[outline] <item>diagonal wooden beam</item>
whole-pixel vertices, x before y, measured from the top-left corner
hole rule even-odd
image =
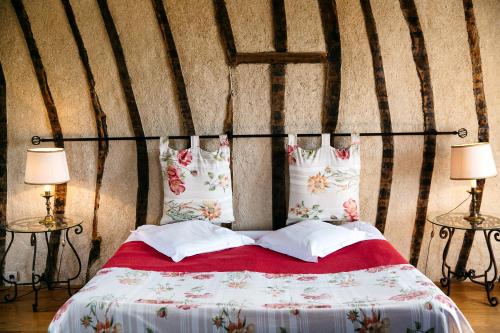
[[[414,0],[400,0],[400,6],[409,29],[412,46],[412,53],[420,83],[421,91],[422,107],[425,131],[432,131],[436,129],[434,111],[434,103],[429,64],[424,38]],[[425,227],[428,202],[433,172],[436,144],[436,135],[428,135],[424,137],[424,143],[423,156],[420,175],[419,194],[418,194],[416,214],[412,236],[410,255],[410,264],[417,266],[419,258],[422,240]]]
[[[327,63],[325,79],[325,90],[323,99],[322,128],[322,132],[334,133],[336,129],[338,121],[340,97],[341,85],[341,47],[339,25],[335,0],[318,0],[323,31],[327,53]],[[335,136],[331,136],[332,145]]]
[[[234,38],[233,32],[231,26],[230,19],[227,10],[225,0],[214,0],[215,16],[220,37],[225,50],[226,56],[226,61],[229,66],[236,66],[236,55],[237,53]]]
[[[476,113],[478,124],[478,142],[489,142],[489,129],[487,107],[483,80],[482,65],[480,49],[480,43],[478,31],[476,23],[473,4],[473,0],[463,0],[463,4],[465,17],[472,68],[473,93],[474,95]],[[473,243],[475,233],[469,230],[465,233],[455,270],[460,275],[465,273],[467,263]],[[478,187],[481,191],[478,200],[478,207],[480,207],[482,198],[482,191],[484,190],[485,180],[478,180]]]
[[[278,229],[286,225],[287,211],[287,200],[285,190],[285,163],[284,138],[272,138],[272,207],[273,229]],[[270,64],[271,78],[271,132],[274,134],[284,134],[285,116],[284,112],[285,102],[286,64]],[[284,0],[272,0],[272,6],[273,18],[274,46],[277,52],[287,52],[287,40],[286,17]]]
[[[384,69],[381,51],[377,29],[370,2],[370,0],[360,0],[371,52],[375,84],[375,90],[377,98],[380,118],[380,123],[381,133],[392,133],[392,126],[389,103],[387,93]],[[392,136],[382,136],[383,149],[382,156],[381,174],[377,209],[376,226],[382,233],[384,233],[388,210],[392,183],[394,150],[394,140]]]
[[[7,119],[6,96],[6,82],[2,66],[0,62],[0,258],[4,256],[6,241],[6,232],[3,227],[7,224],[6,218],[7,202],[7,145],[8,141],[7,132]],[[0,276],[3,276],[5,262],[0,267]],[[3,285],[3,279],[0,279],[0,285]]]
[[[106,0],[97,0],[102,18],[110,41],[117,66],[121,85],[126,101],[129,116],[135,136],[144,136],[144,132],[141,119],[135,98],[122,46],[111,14]],[[146,140],[136,140],[137,164],[137,179],[138,183],[136,199],[136,228],[146,223],[148,203],[149,179],[149,165]]]
[[[93,74],[90,65],[86,48],[79,30],[71,4],[69,0],[61,0],[73,37],[74,38],[85,73],[95,119],[97,134],[99,138],[108,138],[106,115],[102,109],[95,87],[95,83]],[[90,270],[93,264],[100,256],[100,248],[102,239],[98,232],[98,212],[100,201],[100,192],[106,159],[109,151],[109,142],[104,140],[97,143],[97,167],[94,200],[94,206],[92,226],[92,234],[91,247],[89,253],[86,275],[87,282],[90,277]]]
[[[151,0],[165,44],[166,50],[170,60],[171,71],[173,72],[177,98],[180,108],[181,115],[185,129],[188,135],[195,135],[195,130],[187,94],[186,87],[183,75],[182,70],[175,43],[168,19],[162,0]]]
[[[63,135],[58,116],[58,112],[51,93],[43,63],[35,40],[33,34],[28,16],[23,4],[22,0],[10,0],[22,30],[41,93],[47,112],[48,117],[51,128],[52,134],[55,140],[55,147],[64,148]],[[54,279],[60,240],[60,231],[51,232],[50,236],[49,245],[50,251],[48,251],[45,274],[50,279]],[[64,214],[67,188],[65,184],[55,185],[54,206],[54,213],[59,214]]]
[[[244,64],[287,64],[291,63],[296,64],[306,63],[310,64],[317,63],[327,63],[327,54],[324,52],[259,52],[245,53],[241,52],[236,54],[235,65]]]

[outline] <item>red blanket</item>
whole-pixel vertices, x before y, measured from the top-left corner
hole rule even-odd
[[[115,254],[104,266],[105,268],[120,267],[142,270],[169,272],[210,272],[247,271],[281,274],[315,274],[344,272],[370,268],[385,265],[406,264],[407,262],[392,246],[389,242],[381,240],[368,240],[351,245],[320,259],[318,263],[310,263],[257,246],[251,245],[188,257],[177,263],[173,262],[170,258],[160,253],[143,242],[132,242],[124,243]]]

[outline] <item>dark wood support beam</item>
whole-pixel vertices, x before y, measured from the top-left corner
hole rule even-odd
[[[285,168],[286,158],[283,138],[272,138],[272,201],[273,229],[278,229],[286,225],[287,213],[287,199],[285,189]],[[284,133],[285,117],[285,94],[286,72],[286,64],[278,63],[270,64],[271,78],[271,133],[276,134],[280,134]],[[274,45],[276,52],[287,52],[287,38],[286,17],[284,0],[273,0],[272,5],[273,21]]]
[[[45,69],[32,31],[30,21],[24,6],[22,0],[11,0],[11,2],[22,30],[36,76],[44,104],[47,112],[52,134],[55,140],[55,147],[64,148],[63,133],[58,117],[57,109],[50,90]],[[60,230],[55,232],[51,232],[49,242],[49,249],[46,264],[45,275],[52,280],[55,276],[61,234]],[[55,191],[53,209],[55,214],[64,214],[65,208],[67,189],[66,184],[55,185]]]
[[[341,83],[341,47],[339,25],[335,0],[318,0],[323,31],[327,53],[327,60],[323,101],[322,122],[322,132],[334,133],[336,129],[338,121],[340,99]],[[331,142],[333,145],[334,136],[331,136]]]
[[[392,133],[392,125],[388,98],[381,49],[376,24],[372,10],[370,0],[361,0],[361,4],[372,57],[373,70],[375,82],[375,90],[377,98],[380,118],[380,127],[382,133]],[[383,147],[382,156],[381,173],[378,199],[376,221],[376,227],[384,234],[388,210],[392,183],[394,151],[394,138],[389,136],[383,136],[382,141]]]
[[[61,0],[64,8],[67,20],[77,47],[81,62],[85,72],[90,97],[96,125],[97,136],[100,138],[108,138],[106,115],[103,110],[96,91],[94,77],[89,63],[88,54],[77,24],[73,9],[69,0]],[[102,239],[98,232],[98,213],[100,201],[100,192],[106,159],[109,151],[109,142],[101,139],[97,144],[97,166],[94,200],[94,212],[93,210],[91,249],[90,247],[86,275],[86,282],[90,277],[90,270],[95,261],[100,257],[101,243]]]
[[[482,66],[478,29],[476,23],[473,4],[473,0],[463,0],[464,13],[468,38],[472,69],[472,79],[476,113],[478,124],[478,142],[489,142],[489,130],[487,106],[484,88]],[[466,230],[455,270],[460,275],[464,274],[474,239],[475,232]],[[477,185],[480,192],[478,199],[478,207],[481,207],[482,195],[485,184],[485,180],[479,180]]]
[[[243,64],[287,64],[316,63],[327,63],[327,54],[324,52],[260,52],[246,53],[240,52],[236,54],[236,59],[235,61],[236,65]]]
[[[436,129],[434,110],[434,103],[429,64],[424,38],[414,0],[400,0],[400,6],[404,17],[407,23],[410,35],[412,46],[412,53],[416,68],[418,78],[420,82],[423,118],[425,131],[431,131]],[[415,266],[418,264],[422,240],[425,227],[429,195],[432,179],[436,146],[436,135],[428,135],[424,137],[424,144],[422,161],[419,184],[419,191],[417,201],[417,206],[411,243],[410,254],[410,263]]]
[[[7,132],[7,119],[6,96],[6,82],[2,66],[0,62],[0,258],[4,256],[6,241],[6,230],[2,227],[6,226],[7,194],[7,139],[8,141]],[[0,276],[3,276],[5,262],[0,267]],[[0,279],[0,285],[3,285],[3,279]]]
[[[120,81],[125,98],[129,117],[131,122],[133,131],[135,136],[144,136],[144,132],[141,119],[137,105],[130,77],[126,63],[124,52],[111,14],[106,0],[97,0],[102,18],[104,23],[113,52],[118,70]],[[147,146],[145,141],[140,140],[136,141],[137,163],[137,180],[138,184],[136,198],[136,228],[146,223],[147,212],[148,208],[149,176],[149,164]]]

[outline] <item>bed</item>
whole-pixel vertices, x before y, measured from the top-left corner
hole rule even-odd
[[[254,245],[250,245],[189,257],[177,263],[145,244],[130,237],[97,274],[59,309],[49,327],[50,332],[281,332],[472,332],[470,325],[455,304],[426,277],[406,261],[376,229],[367,223],[355,222],[345,227],[367,230],[367,240],[351,245],[327,256],[316,263],[309,263]],[[259,237],[263,232],[249,232],[250,237]]]

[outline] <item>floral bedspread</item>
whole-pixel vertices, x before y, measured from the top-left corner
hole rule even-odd
[[[446,296],[427,278],[411,265],[392,265],[335,274],[274,274],[251,272],[178,273],[135,270],[124,268],[103,269],[82,289],[67,301],[56,314],[49,328],[49,332],[270,332],[316,332],[405,332],[409,333],[454,332],[473,332],[467,321],[451,299]]]

